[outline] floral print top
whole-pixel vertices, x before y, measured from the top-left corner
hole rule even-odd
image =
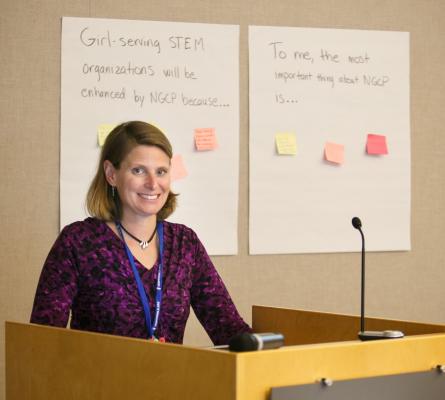
[[[45,262],[37,288],[31,318],[31,323],[66,327],[71,310],[70,328],[140,338],[148,338],[143,309],[132,270],[126,254],[123,242],[114,233],[105,222],[95,218],[89,218],[67,226],[63,229],[53,246]],[[251,331],[237,311],[222,281],[202,244],[193,230],[183,225],[163,221],[164,231],[163,281],[161,310],[156,336],[165,338],[167,342],[182,343],[186,323],[192,306],[196,315],[214,344],[226,344],[233,335]],[[134,259],[149,300],[152,317],[154,314],[154,301],[159,259],[150,270]]]

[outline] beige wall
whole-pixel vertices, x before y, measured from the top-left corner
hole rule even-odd
[[[137,19],[240,24],[241,83],[239,256],[213,258],[244,317],[249,321],[251,304],[262,304],[346,313],[359,313],[359,254],[248,256],[248,80],[247,30],[248,24],[407,31],[411,34],[412,252],[370,253],[367,258],[368,276],[367,311],[372,316],[445,323],[445,242],[443,233],[445,218],[445,187],[443,175],[445,168],[445,51],[445,0],[227,0],[218,2],[209,0],[127,0],[123,1],[75,0],[1,0],[0,29],[1,34],[0,99],[0,170],[2,174],[0,190],[0,272],[0,399],[4,398],[4,320],[27,321],[41,265],[58,232],[60,60],[60,38],[61,16],[103,17]],[[193,318],[187,330],[186,341],[193,344],[203,344],[209,342],[205,334]]]

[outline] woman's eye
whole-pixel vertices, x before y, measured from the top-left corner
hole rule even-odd
[[[168,170],[164,168],[161,169],[160,168],[157,172],[157,175],[160,176],[165,176],[163,175],[167,174]]]
[[[136,175],[141,175],[145,172],[143,168],[139,167],[136,167],[132,168],[132,173]]]

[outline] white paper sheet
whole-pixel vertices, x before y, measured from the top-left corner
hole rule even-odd
[[[116,124],[129,120],[143,120],[158,126],[166,133],[172,143],[175,154],[181,155],[188,173],[187,177],[173,183],[173,190],[179,194],[177,210],[169,220],[186,224],[196,231],[210,254],[237,254],[238,169],[239,141],[239,26],[164,22],[76,18],[63,18],[62,41],[60,217],[62,226],[85,217],[84,201],[87,190],[97,165],[100,149],[98,145],[97,130],[100,124]],[[194,143],[195,128],[215,128],[218,146],[215,150],[197,152]]]
[[[362,220],[367,250],[410,250],[410,129],[409,106],[409,34],[405,32],[394,32],[251,26],[249,30],[250,144],[250,254],[331,252],[360,251],[360,234],[351,225],[351,217],[358,216]],[[278,155],[275,146],[275,135],[282,132],[295,134],[297,145],[297,155]],[[387,155],[370,155],[366,153],[367,134],[385,135],[389,151]],[[344,145],[344,163],[337,164],[326,161],[324,157],[324,147],[327,142]]]

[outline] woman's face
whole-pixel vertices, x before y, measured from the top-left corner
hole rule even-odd
[[[105,161],[104,166],[106,177],[109,184],[116,187],[122,206],[122,219],[144,218],[157,214],[165,204],[170,190],[170,159],[161,149],[155,146],[138,145],[130,151],[121,163],[119,169],[114,168],[110,161]]]

